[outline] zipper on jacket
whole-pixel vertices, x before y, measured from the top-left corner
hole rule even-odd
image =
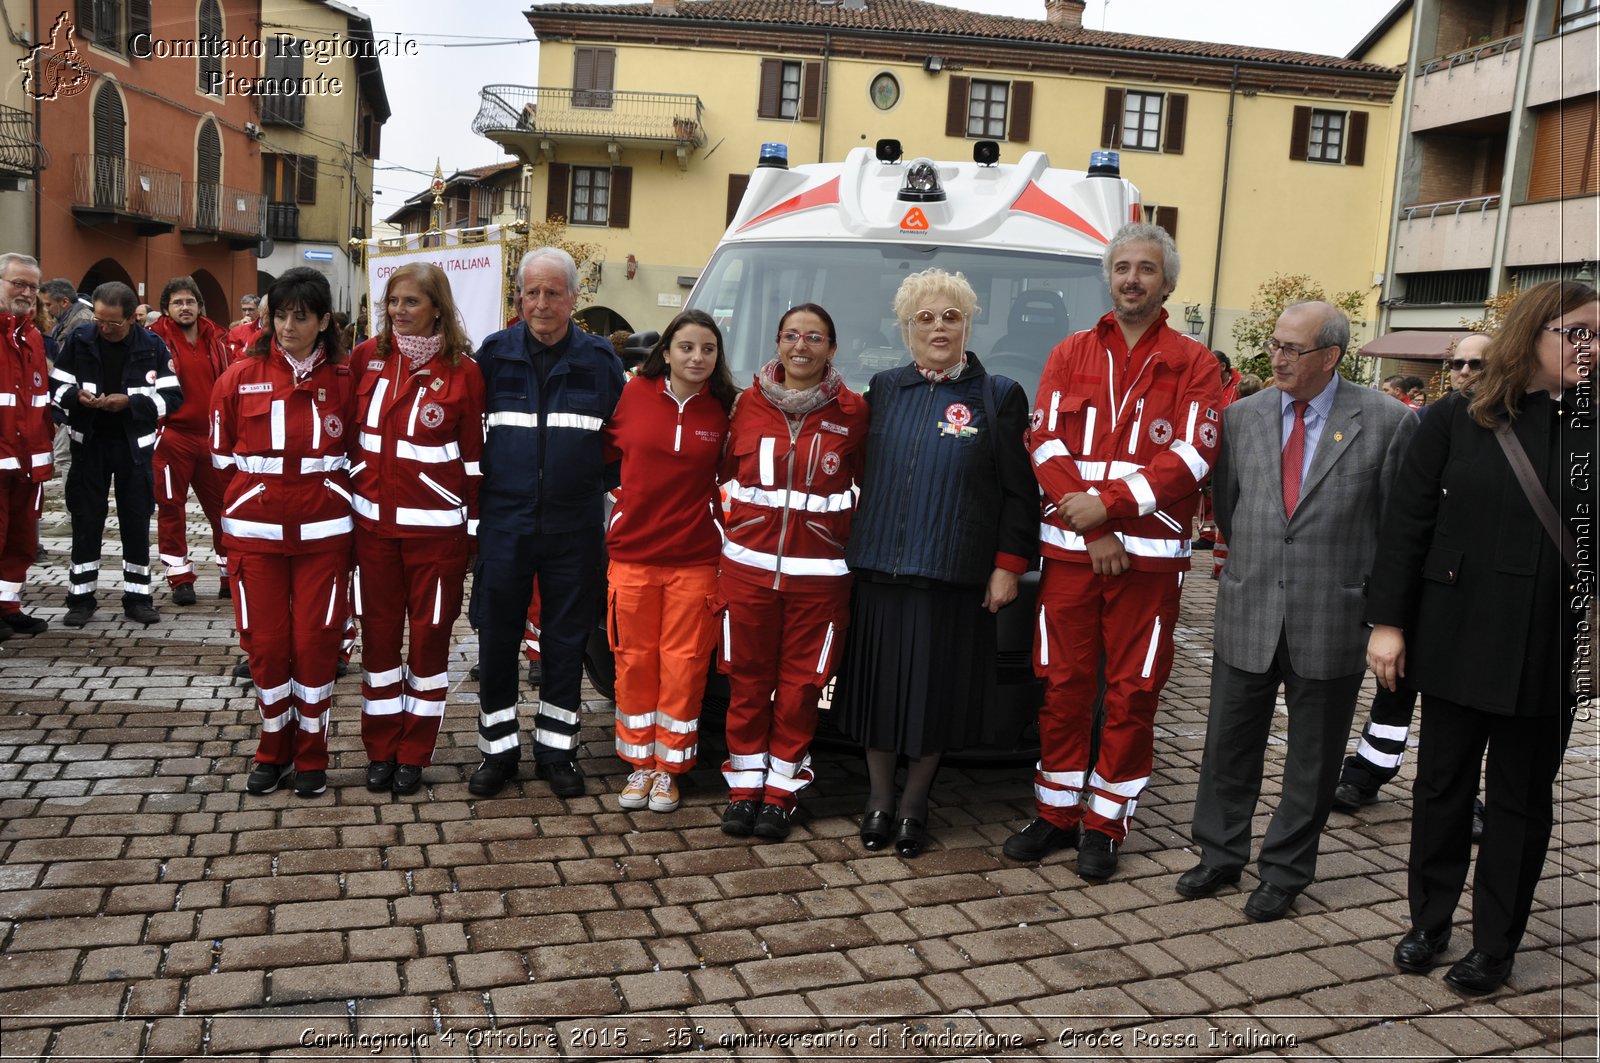
[[[902,499],[902,506],[909,501],[910,492],[914,484],[916,467],[923,436],[921,432],[914,434],[913,451],[906,467],[907,472]],[[891,575],[896,577],[900,575],[906,528],[906,522],[902,520],[896,536],[894,561]],[[925,396],[924,413],[921,419],[924,424],[931,412],[937,387],[936,382],[928,381]]]
[[[224,512],[225,515],[231,514],[247,501],[266,490],[266,484],[258,482],[255,486],[251,488],[243,494],[231,505]]]
[[[324,478],[324,485],[330,490],[339,495],[348,503],[353,504],[351,494],[330,479]]]
[[[462,499],[446,489],[424,473],[419,472],[418,476],[422,483],[430,488],[442,498],[453,506],[459,507],[463,504]]]
[[[793,491],[795,458],[799,434],[804,422],[803,416],[798,424],[794,423],[785,415],[784,420],[789,432],[791,446],[786,459],[786,468],[784,485],[785,496],[780,525],[780,531],[776,553],[777,564],[774,573],[773,590],[779,589],[781,584],[781,566],[784,556],[790,508],[790,497]]]

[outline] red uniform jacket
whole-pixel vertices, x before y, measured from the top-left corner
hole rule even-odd
[[[805,416],[796,431],[791,429],[787,416],[767,399],[758,384],[744,392],[732,421],[730,446],[721,471],[729,504],[728,537],[723,549],[724,561],[745,570],[744,574],[781,589],[792,580],[835,579],[849,574],[844,560],[857,500],[853,487],[861,477],[870,411],[862,396],[844,387],[833,401]]]
[[[171,354],[172,365],[185,400],[178,409],[161,420],[163,429],[199,435],[209,431],[210,398],[216,382],[233,360],[221,328],[209,319],[200,316],[197,323],[197,343],[190,345],[179,326],[164,314],[150,329],[166,343]]]
[[[224,339],[229,348],[231,357],[235,359],[247,353],[254,345],[256,340],[265,328],[254,322],[242,322],[228,330],[224,335]]]
[[[636,564],[667,565],[715,565],[722,543],[716,473],[728,427],[728,416],[706,387],[681,404],[671,392],[665,377],[653,379],[640,376],[627,383],[604,433],[606,461],[622,461],[619,499],[607,527],[607,550],[611,559]]]
[[[378,357],[376,338],[358,344],[351,358],[357,393],[355,436],[351,442],[353,509],[363,530],[389,537],[442,537],[476,534],[485,402],[483,374],[469,357],[453,367],[440,355],[415,374],[406,373],[399,350],[391,350],[387,359]]]
[[[1066,493],[1094,490],[1107,508],[1108,521],[1086,535],[1090,541],[1115,532],[1122,541],[1133,569],[1180,570],[1189,568],[1191,522],[1217,450],[1220,428],[1220,380],[1215,357],[1203,345],[1168,328],[1165,310],[1124,360],[1125,343],[1114,315],[1108,312],[1093,328],[1067,337],[1052,351],[1043,372],[1030,424],[1029,447],[1044,495],[1040,550],[1045,556],[1088,563],[1084,537],[1069,529],[1054,507]]]
[[[53,477],[53,442],[55,427],[49,412],[49,367],[45,354],[44,339],[30,316],[22,317],[0,314],[0,470],[19,470],[27,473],[33,482],[43,482]]]
[[[227,370],[212,393],[212,452],[216,467],[236,470],[225,495],[222,525],[225,550],[278,554],[350,550],[353,528],[346,453],[354,415],[355,393],[349,366],[321,364],[307,380],[296,386],[289,366],[275,347],[267,357],[243,357]]]

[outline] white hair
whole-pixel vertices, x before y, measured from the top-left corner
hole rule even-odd
[[[557,247],[545,246],[527,252],[520,261],[517,272],[518,289],[521,290],[526,272],[535,262],[551,262],[556,264],[566,272],[569,293],[576,293],[578,288],[578,276],[576,263],[570,253]]]

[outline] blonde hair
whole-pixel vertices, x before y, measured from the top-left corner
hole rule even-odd
[[[936,267],[908,275],[894,295],[893,312],[899,324],[904,344],[910,348],[912,318],[921,303],[935,296],[949,299],[949,305],[961,310],[968,320],[966,338],[970,338],[972,320],[980,310],[975,290],[961,272],[950,273]]]

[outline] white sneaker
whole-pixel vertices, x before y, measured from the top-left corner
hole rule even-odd
[[[650,801],[650,796],[656,773],[646,769],[639,769],[630,774],[624,787],[619,796],[619,805],[626,810],[635,810],[645,808]]]
[[[648,796],[648,806],[651,811],[661,813],[672,812],[678,808],[680,801],[679,790],[674,776],[666,772],[657,772]]]

